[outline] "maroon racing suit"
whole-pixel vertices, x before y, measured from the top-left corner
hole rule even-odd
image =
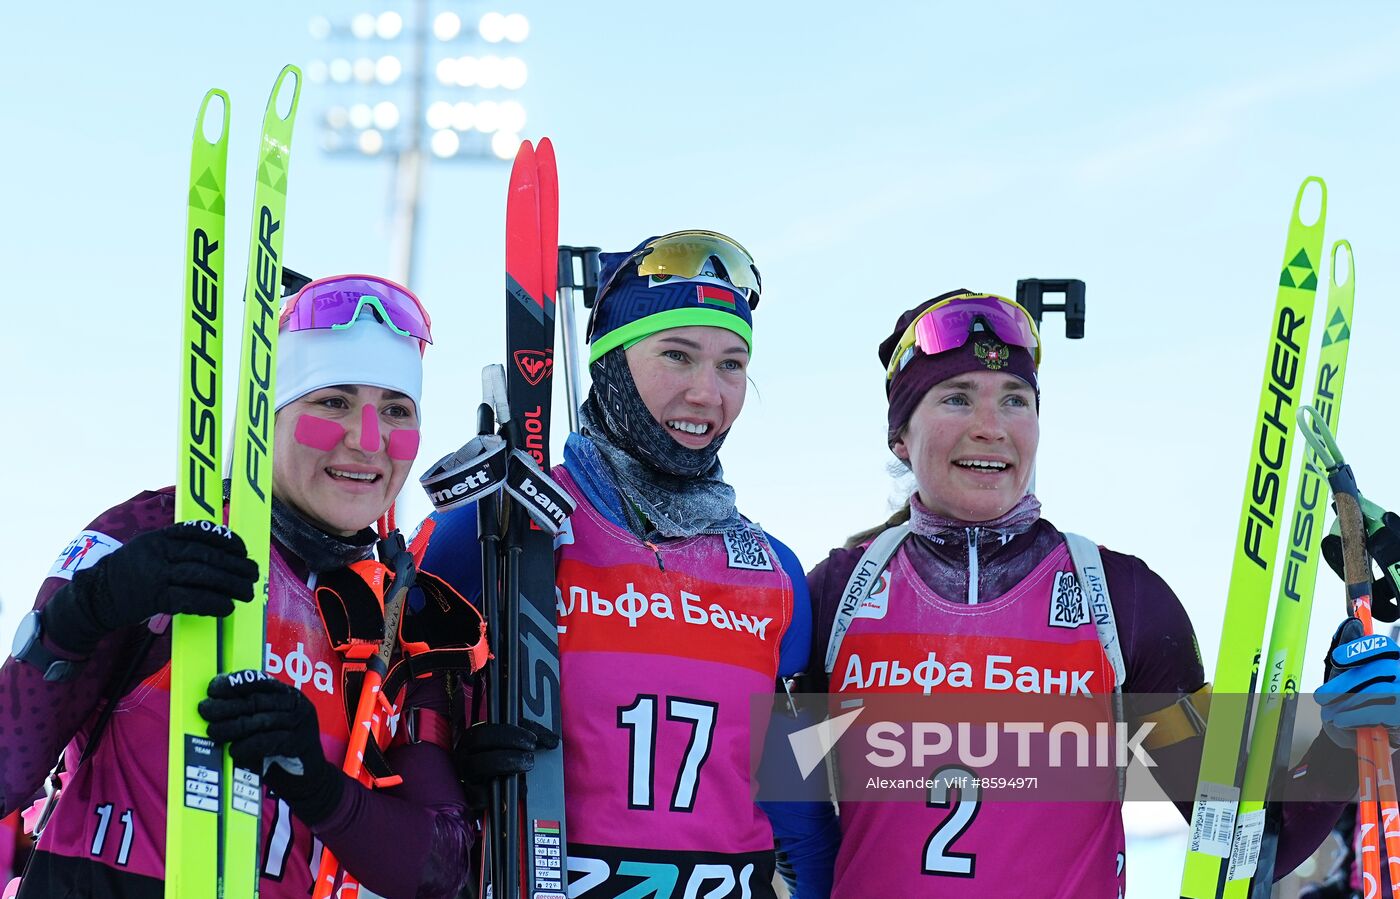
[[[1064,555],[1065,538],[1050,522],[1038,518],[1007,529],[981,526],[930,526],[934,516],[919,507],[916,500],[911,532],[887,577],[902,572],[920,581],[919,589],[951,604],[943,614],[957,616],[958,604],[978,603],[990,625],[999,609],[1024,593],[1024,583],[1055,554]],[[1129,719],[1153,713],[1176,698],[1193,693],[1204,685],[1204,675],[1190,620],[1170,587],[1138,558],[1107,550],[1100,550],[1125,665],[1124,707]],[[1318,737],[1286,786],[1277,851],[1276,878],[1292,870],[1317,848],[1342,810],[1335,782],[1317,771],[1354,770],[1355,760],[1325,736]],[[1028,830],[1046,835],[1039,845],[1030,837],[991,853],[961,878],[918,877],[918,865],[911,869],[918,888],[949,895],[982,895],[988,887],[997,893],[1003,874],[1024,870],[1016,860],[1047,866],[1054,841],[1062,836],[1053,817]],[[813,659],[824,659],[833,623],[849,578],[863,553],[863,547],[836,549],[807,575],[814,606]],[[1199,735],[1152,751],[1155,778],[1172,798],[1193,795],[1203,741]],[[843,839],[833,896],[866,896],[858,872],[879,858],[858,857],[868,835],[851,831],[863,817],[842,814]],[[994,815],[986,814],[969,824],[965,836],[984,823],[995,826]],[[829,690],[836,690],[842,682],[840,668],[831,675]],[[1189,820],[1191,802],[1176,801],[1180,812]],[[1064,891],[1049,887],[1043,895],[1067,895]],[[891,814],[900,811],[897,803],[884,803]],[[1117,888],[1105,888],[1102,895],[1117,895]],[[1113,875],[1112,855],[1104,863]],[[931,633],[941,627],[931,620]]]
[[[78,676],[61,683],[45,682],[39,669],[10,657],[0,671],[0,817],[34,795],[62,751],[72,773],[25,875],[20,896],[163,897],[169,710],[170,642],[168,632],[157,636],[142,659],[139,649],[150,629],[141,625],[105,636]],[[386,755],[403,782],[395,788],[375,792],[348,778],[336,809],[312,830],[290,813],[286,803],[264,790],[260,890],[265,899],[303,899],[310,894],[323,843],[366,888],[388,897],[455,897],[465,877],[465,851],[470,839],[465,822],[465,804],[446,749],[431,742],[399,742]],[[326,757],[339,769],[347,739],[341,664],[320,620],[309,583],[315,580],[306,563],[274,540],[270,568],[265,671],[300,689],[315,705]],[[35,605],[39,609],[79,570],[138,535],[173,522],[174,491],[143,492],[100,516],[63,552],[40,589]],[[400,709],[419,708],[447,720],[449,698],[440,677],[412,680]],[[90,758],[76,765],[104,705],[117,703]],[[141,663],[128,675],[134,658]]]

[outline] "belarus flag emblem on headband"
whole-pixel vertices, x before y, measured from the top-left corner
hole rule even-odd
[[[733,292],[725,288],[714,285],[698,284],[696,286],[698,303],[702,305],[714,305],[730,310],[735,310],[735,296]]]

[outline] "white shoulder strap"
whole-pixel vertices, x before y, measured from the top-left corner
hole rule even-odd
[[[1125,681],[1126,673],[1114,612],[1108,590],[1101,557],[1096,544],[1083,536],[1066,532],[1064,536],[1073,561],[1088,616],[1094,623],[1102,646],[1114,670],[1115,688],[1120,689]],[[909,526],[905,524],[885,530],[868,546],[849,577],[834,619],[824,664],[825,673],[831,674],[843,639],[860,605],[877,587],[881,574],[910,532]]]
[[[834,619],[824,664],[824,669],[827,675],[831,674],[843,639],[861,603],[871,595],[880,581],[880,575],[911,530],[907,523],[886,529],[868,546],[849,577]]]
[[[1102,646],[1114,670],[1115,689],[1120,690],[1125,680],[1126,672],[1113,608],[1109,595],[1101,557],[1097,545],[1091,540],[1080,535],[1064,532],[1063,536],[1068,547],[1080,585],[1087,615],[1094,623]]]

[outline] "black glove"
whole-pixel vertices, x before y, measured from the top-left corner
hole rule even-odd
[[[193,614],[225,616],[233,611],[233,600],[251,601],[258,574],[257,564],[248,558],[244,542],[227,527],[193,520],[141,534],[102,559],[97,565],[76,573],[72,581],[57,592],[42,610],[45,631],[54,643],[73,654],[88,656],[106,634],[161,614]]]
[[[489,805],[490,785],[496,779],[527,772],[533,768],[535,749],[554,749],[560,744],[559,736],[536,722],[526,721],[519,726],[488,722],[477,723],[468,728],[456,747],[454,758],[459,775],[462,779],[467,805],[473,812],[480,814]]]
[[[209,738],[228,745],[230,755],[237,766],[262,774],[266,785],[280,798],[286,801],[295,815],[309,827],[318,824],[332,812],[339,801],[347,778],[325,758],[320,741],[320,730],[315,708],[309,699],[297,689],[254,670],[218,675],[209,685],[208,698],[199,702],[198,711],[209,723]]]

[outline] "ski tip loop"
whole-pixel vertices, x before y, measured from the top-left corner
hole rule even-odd
[[[1307,176],[1300,186],[1295,201],[1293,216],[1295,225],[1307,229],[1316,229],[1322,227],[1325,219],[1327,192],[1325,181],[1321,178],[1316,176]],[[1309,188],[1312,184],[1316,184],[1318,201],[1315,209],[1308,205],[1308,214],[1312,220],[1306,222],[1303,217],[1305,202]]]
[[[206,92],[200,106],[195,127],[195,141],[202,141],[207,145],[216,147],[227,144],[228,140],[231,111],[230,99],[226,91],[218,88],[211,88]],[[212,138],[207,132],[207,119],[211,104],[217,98],[221,111],[221,120],[219,130]]]
[[[279,119],[289,124],[295,116],[299,101],[299,97],[303,79],[300,68],[293,64],[287,64],[281,70],[271,92],[269,105]],[[285,104],[284,108],[283,98],[287,82],[290,77],[292,83],[290,95]]]
[[[1344,464],[1342,453],[1325,419],[1317,409],[1310,405],[1304,405],[1299,408],[1296,416],[1301,433],[1326,470],[1331,471]]]
[[[1342,288],[1354,280],[1354,254],[1348,240],[1340,239],[1332,244],[1330,259],[1330,283],[1333,288]],[[1337,264],[1339,257],[1344,251],[1346,263],[1345,269],[1346,277],[1343,281],[1337,281],[1338,268]]]

